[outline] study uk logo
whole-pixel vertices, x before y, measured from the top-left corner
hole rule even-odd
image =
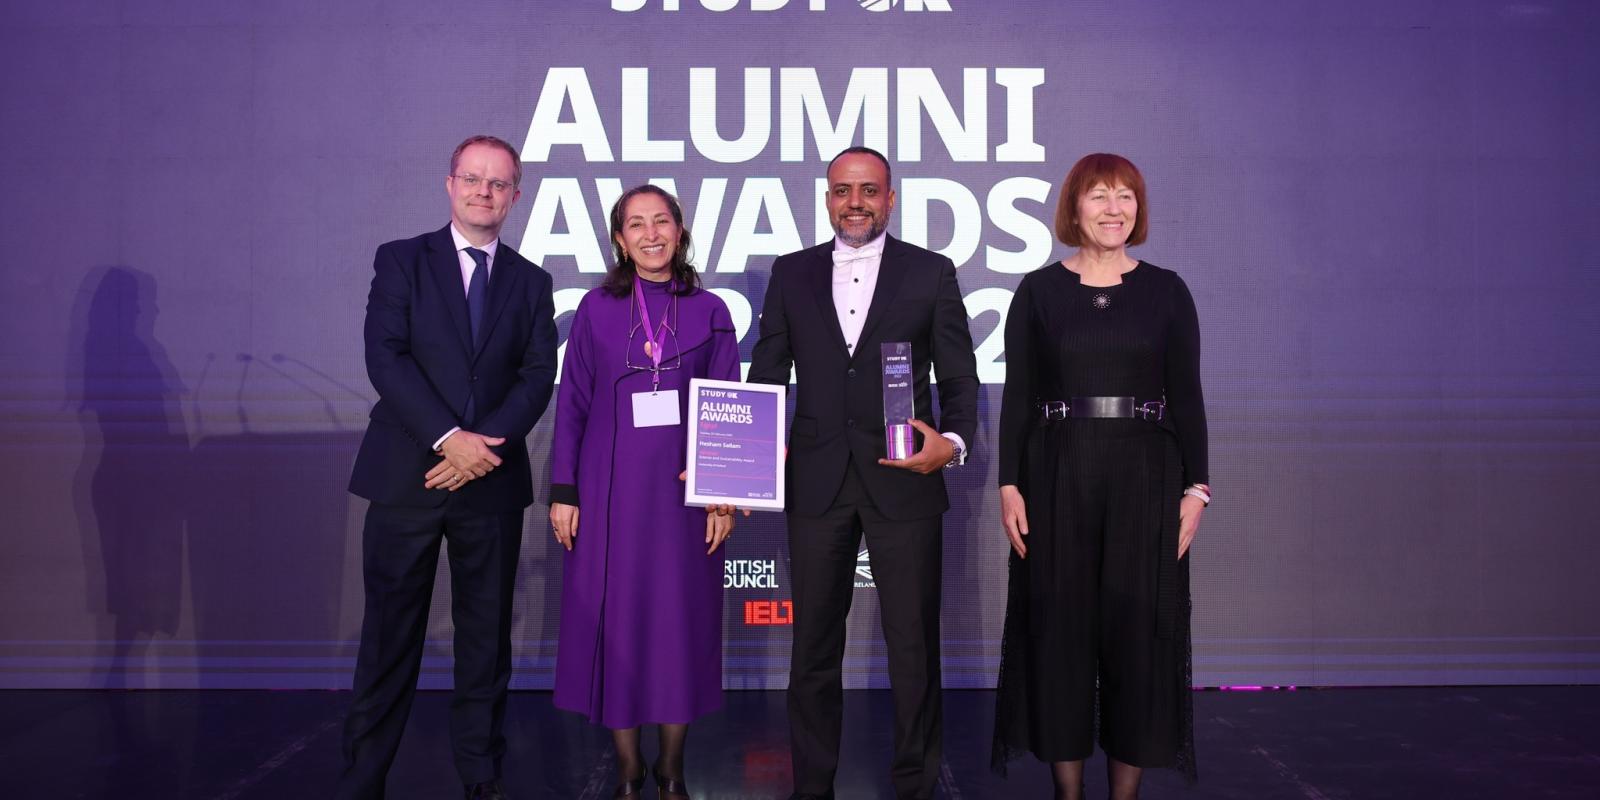
[[[663,11],[679,11],[684,2],[696,3],[704,9],[717,12],[724,12],[744,8],[753,11],[777,11],[792,4],[798,7],[803,3],[808,11],[827,11],[827,0],[611,0],[611,9],[615,11],[634,12],[656,5]],[[850,3],[871,12],[887,12],[897,7],[909,12],[948,12],[952,10],[949,0],[852,0],[835,0],[839,2]]]

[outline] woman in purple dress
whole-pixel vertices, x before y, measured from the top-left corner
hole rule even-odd
[[[676,198],[654,185],[644,185],[625,192],[610,211],[610,227],[616,263],[601,286],[584,296],[572,321],[561,374],[552,458],[551,518],[556,538],[564,547],[562,602],[554,703],[612,729],[622,774],[616,797],[638,796],[645,779],[639,726],[660,724],[660,754],[653,766],[661,797],[688,796],[683,779],[683,747],[691,720],[722,707],[721,654],[724,557],[719,548],[733,527],[732,508],[686,508],[680,474],[686,466],[685,408],[690,378],[739,380],[739,356],[734,325],[723,300],[702,288],[688,257],[691,239]]]

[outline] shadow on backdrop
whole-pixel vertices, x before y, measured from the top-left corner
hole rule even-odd
[[[73,320],[75,360],[81,352],[81,364],[69,364],[65,373],[78,378],[74,393],[86,451],[75,478],[74,498],[79,520],[90,611],[106,614],[113,654],[97,681],[106,688],[142,688],[156,667],[146,665],[151,639],[177,632],[182,604],[185,501],[189,479],[189,441],[181,404],[184,389],[164,347],[155,339],[156,283],[151,275],[124,265],[92,270],[81,285]]]
[[[163,652],[156,642],[178,632],[182,609],[185,502],[190,481],[190,449],[181,403],[184,388],[154,331],[159,310],[154,277],[129,266],[92,269],[80,286],[72,319],[72,349],[66,369],[84,441],[84,455],[74,479],[73,498],[79,524],[89,611],[106,619],[97,636],[92,681],[108,690],[162,686],[161,671],[175,651]],[[163,790],[176,789],[184,758],[180,745],[157,733],[192,729],[195,714],[181,703],[159,709],[118,705],[102,725],[88,726],[90,737],[107,739],[119,756],[104,771],[105,789],[115,792],[153,767],[172,778],[161,780]]]

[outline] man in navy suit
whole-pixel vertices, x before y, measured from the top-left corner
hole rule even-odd
[[[551,277],[498,239],[505,217],[520,195],[521,159],[512,145],[491,136],[473,136],[454,150],[446,183],[452,222],[438,231],[382,245],[377,251],[364,328],[367,371],[379,396],[352,473],[349,491],[371,501],[363,532],[364,617],[354,681],[355,697],[342,736],[346,765],[335,796],[342,798],[381,798],[415,693],[441,538],[448,540],[454,635],[454,692],[449,720],[454,759],[469,798],[505,798],[499,781],[505,745],[502,729],[511,669],[510,624],[524,510],[533,500],[525,438],[548,405],[557,368]]]

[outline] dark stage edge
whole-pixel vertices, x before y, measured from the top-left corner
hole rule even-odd
[[[1195,693],[1196,733],[1202,781],[1191,789],[1170,772],[1150,773],[1145,798],[1600,798],[1600,686],[1365,689]],[[339,733],[348,692],[204,691],[0,691],[0,798],[190,798],[241,800],[327,797],[340,765]],[[791,783],[783,693],[730,690],[726,708],[690,729],[688,780],[696,798],[784,798]],[[552,707],[548,692],[519,692],[509,701],[505,784],[514,798],[607,798],[614,787],[613,758],[606,732]],[[988,771],[992,691],[947,691],[945,761],[941,798],[1048,798],[1050,785],[1044,767],[1030,761],[1014,762],[1009,779]],[[399,758],[390,776],[390,798],[460,798],[446,734],[449,693],[427,692],[419,695]],[[840,798],[891,798],[887,770],[891,747],[891,698],[886,691],[847,691],[844,752],[837,788]],[[1089,767],[1089,797],[1104,797],[1103,759],[1098,755]]]

